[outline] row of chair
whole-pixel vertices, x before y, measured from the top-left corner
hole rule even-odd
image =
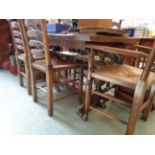
[[[82,66],[79,64],[72,61],[66,61],[57,56],[53,55],[52,57],[52,47],[51,49],[48,42],[48,38],[46,26],[46,20],[40,20],[42,21],[36,20],[19,20],[15,21],[11,21],[12,34],[16,51],[17,59],[18,73],[20,81],[20,85],[23,86],[23,75],[26,76],[27,86],[28,90],[28,94],[31,94],[31,88],[32,90],[32,94],[34,102],[37,102],[38,98],[37,97],[37,89],[40,89],[48,93],[48,113],[50,117],[53,113],[53,84],[59,89],[60,82],[61,82],[59,74],[63,72],[64,72],[67,83],[71,82],[73,83],[78,80],[76,79],[72,79],[72,81],[69,77],[69,75],[65,74],[71,70],[79,69],[78,70],[81,78],[77,79],[79,80],[78,91],[73,92],[69,96],[79,93],[79,101],[82,101]],[[21,67],[21,63],[22,64],[26,66],[22,68],[26,70],[24,72]]]
[[[75,52],[65,51],[53,52],[54,48],[50,46],[48,38],[47,26],[46,25],[46,20],[23,20],[11,20],[10,23],[15,47],[20,85],[23,86],[23,77],[26,77],[28,94],[32,94],[34,102],[37,102],[37,89],[40,89],[48,93],[48,112],[49,116],[53,115],[53,85],[59,92],[59,86],[64,83],[73,86],[77,91],[68,95],[70,96],[79,93],[79,101],[81,105],[82,103],[83,76],[84,78],[83,69],[87,72],[85,103],[79,110],[78,113],[84,120],[88,120],[88,114],[90,110],[97,112],[110,119],[119,121],[123,123],[127,124],[126,134],[132,134],[134,133],[137,120],[140,113],[143,113],[143,119],[147,119],[155,100],[154,94],[155,92],[155,75],[151,71],[155,56],[155,45],[151,48],[140,46],[141,45],[133,46],[125,45],[117,46],[86,44],[84,49],[90,54],[83,56]],[[95,106],[99,103],[107,100],[111,100],[115,103],[119,103],[130,107],[131,109],[128,121],[123,120],[104,111]],[[88,65],[84,66],[74,59],[86,62],[89,60]],[[66,56],[66,55],[72,59],[64,59],[61,57]],[[61,79],[63,74],[63,79]]]

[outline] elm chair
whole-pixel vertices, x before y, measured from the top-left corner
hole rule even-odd
[[[86,48],[90,50],[89,63],[88,75],[87,80],[87,84],[85,100],[85,113],[83,117],[84,120],[88,120],[88,114],[90,110],[97,112],[107,118],[118,121],[127,125],[126,134],[134,134],[135,129],[139,114],[142,113],[142,119],[147,120],[150,111],[155,101],[154,92],[155,94],[155,74],[151,70],[155,56],[155,43],[150,53],[148,53],[136,50],[114,47],[106,46],[92,45],[88,44],[90,45],[86,45]],[[130,57],[130,59],[134,58],[138,59],[141,57],[147,57],[148,59],[144,68],[145,69],[141,69],[134,66],[130,66],[129,64],[116,64],[114,63],[108,66],[100,65],[94,65],[94,54],[102,52],[106,52],[116,54],[116,53],[122,56]],[[127,121],[102,110],[94,107],[90,105],[91,97],[94,94],[100,96],[106,100],[110,100],[114,102],[111,103],[119,103],[131,108],[129,115],[129,117]],[[114,93],[113,94],[109,93],[112,88],[115,92],[118,86],[121,86],[127,89],[131,89],[134,93],[133,94],[133,99],[129,101],[123,99],[118,98],[116,94]],[[92,87],[93,80],[97,79],[106,82],[112,83],[113,87],[110,89],[104,90],[101,89],[97,90]]]
[[[24,86],[24,78],[26,79],[28,94],[31,95],[31,78],[30,69],[29,60],[29,56],[24,39],[22,35],[21,34],[21,30],[19,24],[17,20],[10,20],[10,26],[13,40],[13,44],[14,44],[16,60],[17,64],[18,74],[20,85],[20,86]]]
[[[78,69],[80,70],[80,74],[78,84],[78,88],[77,88],[66,96],[61,97],[61,99],[72,96],[72,95],[79,94],[79,101],[81,104],[82,100],[82,67],[80,64],[68,61],[63,60],[58,57],[53,56],[52,51],[49,47],[51,47],[49,43],[48,36],[46,21],[45,19],[37,20],[37,24],[33,24],[34,21],[29,22],[29,20],[20,20],[20,25],[22,29],[22,33],[25,39],[27,44],[27,48],[29,48],[29,52],[31,56],[30,63],[31,63],[32,83],[32,87],[33,99],[36,103],[38,101],[37,94],[37,88],[39,88],[47,93],[48,97],[47,96],[48,100],[47,102],[48,106],[48,114],[49,116],[53,115],[53,102],[54,100],[53,87],[57,82],[57,78],[55,78],[55,73],[61,73],[70,70],[74,69]],[[46,76],[46,85],[47,89],[43,89],[46,87],[44,86],[38,86],[35,74],[36,70],[37,71],[43,72]],[[67,82],[68,86],[70,82],[74,82],[75,81],[69,79],[69,76],[67,80],[68,84]],[[41,60],[36,60],[36,56]],[[62,79],[62,84],[64,82]]]

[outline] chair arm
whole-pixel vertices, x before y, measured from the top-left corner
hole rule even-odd
[[[144,56],[148,56],[148,54],[141,51],[134,50],[128,49],[123,48],[113,47],[102,45],[95,45],[91,44],[87,44],[86,43],[85,48],[90,49],[101,52],[104,52],[116,54],[120,54],[126,56],[139,57]]]
[[[141,50],[139,51],[149,54],[152,49],[151,47],[139,45],[135,45],[131,46],[125,46],[130,48],[129,49]]]

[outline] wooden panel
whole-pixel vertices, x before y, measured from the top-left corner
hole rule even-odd
[[[90,42],[107,43],[122,43],[126,44],[135,45],[139,42],[139,39],[126,37],[121,37],[109,36],[97,35],[89,33],[85,34],[77,33],[59,34],[55,34],[49,33],[48,36],[50,41],[51,42],[49,43],[54,45],[53,41],[56,40],[54,41],[58,40],[58,42],[62,41],[63,40],[67,41],[70,42],[68,41],[85,42]]]
[[[151,38],[144,38],[140,39],[140,45],[147,46],[152,48],[154,43],[155,39]]]
[[[79,22],[79,27],[92,26],[99,26],[111,28],[112,26],[112,19],[80,19]]]

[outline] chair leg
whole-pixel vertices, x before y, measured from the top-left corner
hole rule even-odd
[[[31,95],[32,94],[31,81],[30,73],[27,78],[27,84],[28,94]]]
[[[73,87],[75,87],[75,82],[76,82],[76,69],[73,69]],[[79,76],[81,76],[80,74]],[[81,69],[80,69],[81,70]],[[81,72],[81,71],[80,72]],[[81,79],[80,79],[81,80]]]
[[[143,102],[145,94],[146,87],[146,83],[143,81],[138,81],[135,91],[133,102],[131,111],[129,116],[127,128],[126,133],[128,135],[134,134],[135,129],[137,120],[138,118],[138,116],[140,112],[140,108]]]
[[[117,85],[115,86],[114,97],[117,97],[118,95],[119,90],[119,86]]]
[[[83,68],[82,67],[79,69],[79,104],[82,104],[82,94],[83,94]],[[75,74],[77,74],[75,73]],[[75,75],[76,76],[76,75]],[[75,79],[74,80],[75,80]]]
[[[155,84],[153,85],[152,85],[150,93],[148,99],[150,102],[146,108],[144,110],[142,118],[143,120],[147,121],[148,117],[152,107],[155,102]]]
[[[88,120],[89,108],[91,100],[91,90],[92,80],[91,79],[87,79],[86,91],[85,102],[85,115],[84,113],[83,118],[86,122]]]
[[[57,87],[57,91],[60,92],[60,75],[61,75],[59,71],[58,73],[57,77],[58,75],[57,79],[57,83],[58,83]]]
[[[68,70],[66,70],[65,72],[65,76],[67,79],[68,75]]]
[[[36,81],[35,70],[32,66],[31,72],[32,78],[32,91],[33,101],[36,102],[38,101],[37,92]]]
[[[58,92],[60,92],[60,72],[55,72],[53,78],[54,76],[55,81],[54,79],[55,83],[55,87]]]
[[[47,87],[48,101],[48,115],[51,116],[53,115],[53,75],[52,66],[47,66],[46,78],[47,80]]]
[[[94,52],[91,50],[89,57],[88,66],[87,82],[86,88],[85,103],[85,113],[83,117],[83,118],[86,122],[88,119],[89,108],[91,99],[91,93],[92,83],[92,79],[91,75],[93,70],[94,62],[95,62],[94,59]]]
[[[29,65],[28,58],[24,61],[27,61],[25,62],[26,74],[27,86],[28,94],[31,95],[31,78],[30,69]]]
[[[23,87],[24,86],[23,77],[21,73],[21,69],[22,71],[21,67],[21,63],[19,59],[17,59],[17,67],[19,80],[20,86]]]

